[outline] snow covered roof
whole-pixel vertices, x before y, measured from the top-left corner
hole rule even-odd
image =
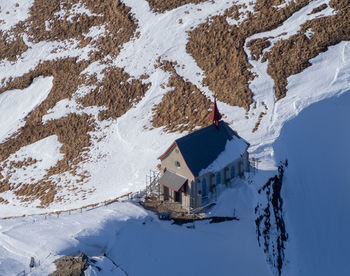
[[[163,159],[176,143],[188,167],[194,176],[198,176],[201,171],[209,167],[219,156],[225,149],[228,141],[230,141],[230,149],[236,147],[235,154],[230,154],[230,158],[224,158],[228,161],[225,165],[237,159],[246,150],[249,145],[246,141],[237,136],[237,135],[224,121],[220,121],[217,127],[213,124],[176,140],[174,143],[159,159]]]

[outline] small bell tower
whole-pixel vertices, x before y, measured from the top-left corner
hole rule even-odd
[[[213,122],[211,123],[215,124],[217,129],[219,129],[219,122],[222,117],[222,116],[219,111],[216,103],[216,98],[214,98],[214,101],[213,108],[209,116],[209,119]]]

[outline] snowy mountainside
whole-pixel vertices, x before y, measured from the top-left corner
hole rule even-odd
[[[207,116],[214,93],[219,101],[219,107],[226,121],[251,145],[251,155],[259,158],[266,168],[274,168],[272,142],[277,138],[284,123],[313,102],[342,92],[346,84],[346,72],[349,43],[340,41],[349,33],[349,23],[343,16],[349,7],[335,1],[276,1],[272,6],[262,1],[250,2],[217,1],[183,5],[178,2],[173,9],[155,1],[126,1],[95,2],[48,1],[37,0],[23,6],[10,1],[2,4],[1,11],[5,14],[0,25],[4,46],[0,62],[1,95],[1,108],[7,110],[12,103],[16,106],[10,119],[5,119],[5,132],[0,144],[2,217],[74,208],[102,201],[144,188],[145,173],[157,166],[156,157],[176,138],[185,133],[209,124]],[[15,161],[11,160],[20,150],[50,136],[56,136],[59,150],[63,157],[49,167],[36,166],[43,158],[26,155]],[[13,166],[31,166],[32,181],[15,178]],[[287,64],[277,64],[274,51],[284,51]],[[289,81],[282,86],[276,80],[276,70],[281,71]],[[41,90],[42,96],[28,97],[23,103],[21,94]],[[339,35],[328,25],[335,22],[344,30]],[[283,44],[287,41],[296,47],[285,50]],[[219,33],[228,43],[223,43],[215,33]],[[272,16],[270,22],[262,24],[267,16]],[[229,53],[236,42],[236,52]],[[319,30],[320,23],[327,27]],[[312,81],[317,74],[318,82]],[[325,35],[332,37],[327,42]],[[208,34],[203,38],[201,31]],[[307,56],[302,49],[308,49]],[[45,82],[52,78],[52,84]],[[328,70],[321,69],[327,64]],[[300,58],[294,59],[296,53]]]
[[[141,268],[155,274],[164,239],[171,235],[170,244],[175,248],[164,260],[177,259],[185,252],[189,258],[201,251],[193,266],[189,263],[183,264],[187,271],[204,274],[237,275],[318,275],[347,275],[348,243],[347,184],[350,180],[346,167],[349,150],[347,143],[347,109],[350,78],[350,6],[348,1],[325,0],[223,1],[179,0],[173,1],[151,0],[35,0],[23,2],[9,0],[0,2],[0,119],[0,217],[30,215],[77,208],[105,201],[145,187],[145,175],[157,166],[157,158],[176,138],[209,124],[208,113],[215,95],[224,120],[242,137],[250,143],[250,157],[255,159],[256,171],[234,189],[222,195],[212,212],[223,215],[238,211],[239,221],[214,225],[199,222],[194,230],[158,221],[153,215],[132,204],[121,203],[80,214],[66,215],[56,218],[37,215],[0,221],[0,275],[12,275],[24,270],[31,255],[43,262],[32,275],[46,274],[54,270],[53,261],[59,256],[85,252],[108,270],[117,268],[101,255],[106,252],[131,275],[145,275]],[[288,233],[281,272],[275,265],[275,256],[258,244],[255,206],[270,206],[265,193],[257,193],[269,180],[278,174],[277,166],[286,159],[289,163],[284,172],[281,196],[283,207],[281,211]],[[270,233],[265,236],[272,251],[280,236],[273,224]],[[179,245],[196,242],[196,249]],[[63,230],[55,237],[57,221]],[[38,232],[42,238],[38,244],[34,239]],[[275,221],[279,218],[266,217],[266,221]],[[98,273],[90,266],[89,275]],[[167,269],[169,262],[157,269]],[[205,245],[200,244],[203,239],[209,242]],[[174,276],[182,272],[174,270]]]

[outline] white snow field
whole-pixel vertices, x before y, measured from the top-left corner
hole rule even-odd
[[[349,168],[350,140],[350,89],[345,95],[322,101],[313,105],[300,113],[298,117],[285,124],[279,137],[274,144],[277,159],[288,159],[289,164],[285,174],[283,186],[283,196],[286,208],[286,224],[290,237],[290,241],[287,246],[287,253],[290,264],[286,266],[288,271],[287,275],[349,275],[350,271],[350,219],[350,172]]]
[[[265,260],[264,254],[257,244],[252,209],[254,194],[247,185],[240,185],[239,188],[228,190],[219,200],[220,204],[226,208],[217,207],[213,211],[213,215],[233,216],[234,212],[240,221],[231,221],[215,224],[204,221],[187,224],[192,227],[173,225],[168,221],[159,221],[152,213],[146,212],[143,208],[127,202],[117,203],[89,211],[61,214],[58,218],[56,215],[27,217],[0,221],[0,275],[15,275],[22,270],[29,271],[28,265],[31,255],[40,264],[30,275],[46,275],[56,269],[52,262],[61,255],[73,255],[83,252],[90,256],[97,256],[98,264],[103,270],[91,267],[86,271],[85,275],[126,275],[125,271],[130,275],[233,275],[272,275]],[[121,268],[118,268],[107,259],[102,257],[103,253]]]
[[[31,6],[32,6],[34,1],[32,0],[21,1],[13,0],[8,0],[4,1],[1,1],[0,6],[0,30],[5,32],[9,30],[19,22],[25,20],[29,15],[29,10]]]

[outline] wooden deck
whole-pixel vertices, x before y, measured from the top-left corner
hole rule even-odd
[[[153,197],[146,198],[144,203],[143,204],[144,208],[159,214],[160,213],[172,212],[171,213],[171,218],[174,219],[199,219],[203,217],[198,214],[193,214],[189,212],[189,211],[183,208],[182,207],[180,203],[175,202],[163,201],[159,201],[157,197],[155,196],[151,196]]]

